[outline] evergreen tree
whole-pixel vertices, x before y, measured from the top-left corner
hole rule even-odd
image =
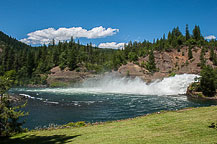
[[[67,65],[67,55],[65,51],[61,53],[60,58],[60,65],[59,65],[62,71]]]
[[[133,62],[134,60],[134,62],[138,60],[138,57],[136,53],[134,52],[130,52],[128,56],[129,61]]]
[[[212,47],[211,46],[210,53],[210,58],[209,58],[212,62],[214,60],[215,56],[214,48]]]
[[[13,84],[16,80],[15,79],[15,71],[7,71],[4,76],[0,76],[0,137],[7,137],[12,135],[23,131],[22,127],[23,122],[20,121],[19,118],[24,116],[28,114],[26,113],[25,113],[20,110],[18,110],[26,105],[18,106],[12,106],[11,102],[8,100],[8,96],[6,95],[5,94]]]
[[[189,38],[190,40],[190,35],[188,27],[188,24],[186,24],[186,36],[185,34],[186,42]]]
[[[75,49],[74,49],[70,51],[67,58],[67,66],[68,66],[70,70],[75,70],[73,69],[77,68],[77,54]]]
[[[31,77],[34,70],[34,66],[35,68],[34,63],[34,59],[33,55],[29,52],[28,51],[27,58],[27,70],[28,74],[27,72],[28,77]]]
[[[195,24],[195,28],[193,30],[193,38],[197,41],[198,41],[202,38],[201,37],[200,27],[196,25]]]
[[[190,45],[188,48],[188,58],[189,60],[193,58],[192,49],[192,47]]]
[[[168,39],[169,44],[171,44],[172,40],[172,35],[170,31],[168,34],[167,40]]]
[[[158,71],[157,70],[155,62],[155,59],[154,54],[152,49],[149,54],[149,58],[148,63],[147,61],[145,68],[146,66],[146,69],[153,73],[154,72]]]
[[[204,95],[210,97],[214,96],[216,92],[217,84],[217,71],[215,70],[210,66],[205,66],[201,72],[201,74],[200,87]]]
[[[201,50],[200,59],[200,64],[202,69],[205,65],[206,63],[205,57],[204,59],[205,50],[204,46]]]

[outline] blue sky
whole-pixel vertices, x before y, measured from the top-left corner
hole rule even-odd
[[[119,31],[110,36],[101,37],[88,39],[89,38],[78,38],[84,43],[91,42],[97,45],[101,43],[111,42],[124,43],[135,40],[142,41],[145,39],[151,41],[155,38],[159,38],[165,33],[166,33],[174,27],[179,26],[183,34],[187,23],[191,32],[195,24],[200,26],[203,36],[207,36],[212,35],[217,36],[217,1],[213,0],[88,0],[18,0],[20,1],[12,0],[0,0],[0,30],[20,40],[28,37],[27,34],[38,30],[50,28],[56,29],[61,28],[81,27],[86,30],[90,30],[96,27],[102,26],[104,28],[120,29]]]

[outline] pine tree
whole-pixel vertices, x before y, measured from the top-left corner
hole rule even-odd
[[[206,62],[205,57],[204,59],[205,50],[204,46],[201,50],[200,59],[200,67],[203,68],[205,66]]]
[[[188,58],[189,60],[193,58],[192,52],[192,48],[193,47],[189,46],[188,51]]]
[[[22,127],[23,122],[20,121],[19,118],[24,116],[28,114],[26,113],[25,113],[20,110],[19,109],[25,106],[25,104],[21,106],[12,106],[11,102],[8,99],[9,96],[5,95],[5,94],[14,83],[16,80],[15,81],[15,76],[16,72],[12,70],[13,71],[10,71],[6,72],[4,76],[0,76],[0,137],[7,137],[12,135],[23,131]]]
[[[149,54],[149,58],[148,63],[147,61],[145,68],[146,66],[146,69],[153,73],[154,72],[158,71],[157,70],[155,62],[155,59],[154,54],[152,49]]]
[[[77,68],[77,54],[75,49],[74,49],[70,51],[67,58],[67,66],[68,66],[70,70],[75,70],[73,69]]]
[[[167,40],[168,38],[169,44],[171,44],[172,40],[172,35],[170,31],[168,34]]]
[[[214,63],[212,64],[217,65],[217,56],[215,52],[214,51],[214,47],[211,47],[210,52],[210,58],[209,59]]]
[[[186,37],[185,35],[186,41],[189,39],[190,39],[190,35],[188,27],[188,24],[186,24]]]
[[[217,78],[217,71],[215,70],[210,66],[205,66],[201,72],[201,74],[200,87],[204,95],[210,97],[214,96],[216,92],[217,84],[216,86]]]
[[[214,49],[215,48],[211,47],[210,52],[210,58],[209,58],[212,62],[215,56]]]
[[[202,38],[201,37],[200,27],[196,25],[194,29],[193,30],[193,38],[197,41],[198,41]]]

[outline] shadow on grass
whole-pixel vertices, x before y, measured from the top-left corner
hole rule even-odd
[[[82,135],[67,136],[65,135],[59,135],[47,136],[43,136],[29,135],[31,136],[26,135],[21,137],[13,139],[8,138],[0,139],[0,143],[3,144],[56,144],[56,143],[60,144],[64,144],[72,141],[72,139]]]

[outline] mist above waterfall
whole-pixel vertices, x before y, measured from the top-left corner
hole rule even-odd
[[[108,74],[103,76],[89,79],[83,82],[81,86],[74,88],[76,87],[70,88],[47,88],[39,90],[37,88],[37,91],[61,93],[69,94],[78,93],[89,93],[94,94],[111,93],[118,94],[116,93],[124,94],[128,94],[149,95],[172,95],[185,94],[188,86],[190,85],[190,83],[194,82],[195,77],[198,77],[198,75],[190,74],[175,75],[174,77],[169,77],[165,78],[162,80],[157,80],[153,82],[149,83],[144,82],[143,80],[137,77],[133,79],[128,77],[123,77],[112,74]]]
[[[177,75],[173,77],[169,77],[165,78],[162,80],[157,80],[153,82],[149,83],[144,82],[143,80],[138,77],[134,78],[134,79],[126,77],[122,77],[110,74],[111,75],[106,75],[100,79],[90,79],[84,82],[82,86],[84,88],[92,88],[99,92],[110,93],[119,93],[130,94],[151,95],[172,95],[185,94],[186,90],[190,83],[194,82],[195,77],[197,77],[197,75],[191,74],[187,74]]]

